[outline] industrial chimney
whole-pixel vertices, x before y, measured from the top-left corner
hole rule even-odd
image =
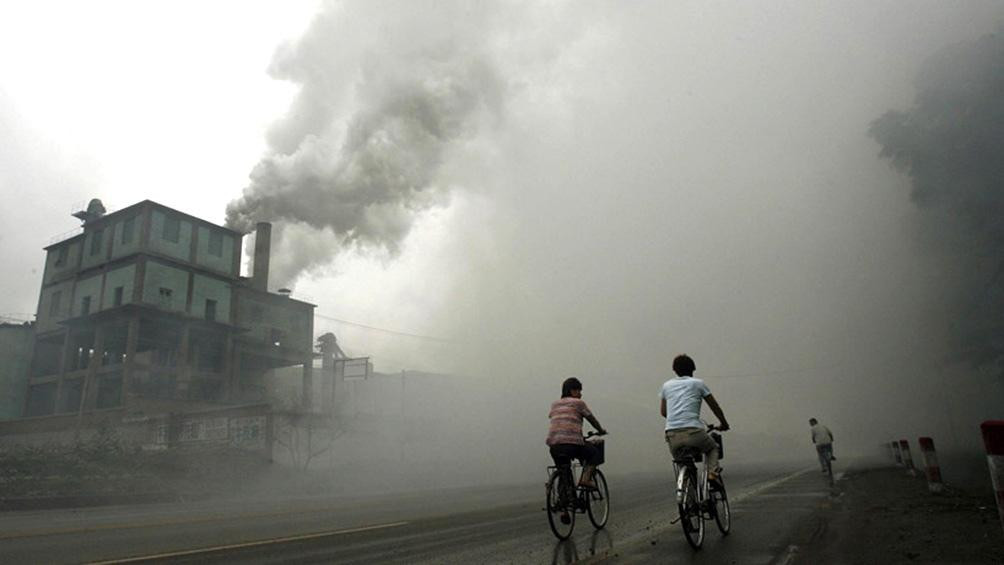
[[[270,257],[271,224],[267,222],[258,222],[256,226],[255,246],[254,251],[253,267],[252,288],[266,293],[268,289],[268,281]]]

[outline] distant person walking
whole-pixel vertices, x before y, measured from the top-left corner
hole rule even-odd
[[[833,455],[833,434],[827,427],[819,423],[816,418],[810,418],[809,422],[810,426],[812,440],[815,445],[823,473],[827,473],[830,468],[830,461],[837,460]]]

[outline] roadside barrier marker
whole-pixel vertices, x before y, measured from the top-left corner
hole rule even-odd
[[[925,471],[928,482],[929,491],[933,493],[938,493],[942,492],[944,487],[941,475],[940,468],[936,454],[934,443],[932,438],[928,437],[920,437],[918,440],[925,466]]]
[[[987,420],[980,425],[987,454],[988,464],[992,482],[995,493],[998,510],[1002,524],[1004,528],[1004,420]]]
[[[910,476],[917,476],[916,469],[915,469],[910,451],[908,440],[902,438],[899,443],[902,453],[903,463],[906,468],[907,472]]]

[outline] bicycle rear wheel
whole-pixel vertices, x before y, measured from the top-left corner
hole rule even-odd
[[[607,483],[604,476],[600,470],[596,469],[592,478],[597,486],[597,490],[591,490],[586,493],[587,504],[587,511],[590,521],[596,529],[601,529],[606,525],[609,515],[609,495]]]
[[[731,518],[729,502],[723,480],[719,477],[716,486],[710,489],[710,497],[714,504],[714,516],[718,528],[723,535],[728,535],[731,527]]]
[[[695,549],[700,549],[703,543],[705,531],[705,526],[696,478],[691,470],[687,470],[682,483],[682,498],[678,505],[680,520],[687,542]]]
[[[562,479],[562,470],[559,469],[551,473],[546,486],[546,509],[551,530],[558,539],[565,540],[570,536],[574,528],[575,514],[573,505],[574,501],[574,492],[570,487],[570,478]]]

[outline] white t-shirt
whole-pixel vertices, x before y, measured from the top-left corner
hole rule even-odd
[[[832,444],[833,441],[832,434],[827,427],[819,423],[818,423],[810,427],[812,436],[813,443],[817,445],[827,445]]]
[[[660,393],[660,398],[665,399],[667,416],[665,429],[670,430],[686,428],[705,428],[705,424],[700,419],[700,411],[703,398],[708,396],[712,393],[702,380],[691,377],[674,377],[665,382]]]

